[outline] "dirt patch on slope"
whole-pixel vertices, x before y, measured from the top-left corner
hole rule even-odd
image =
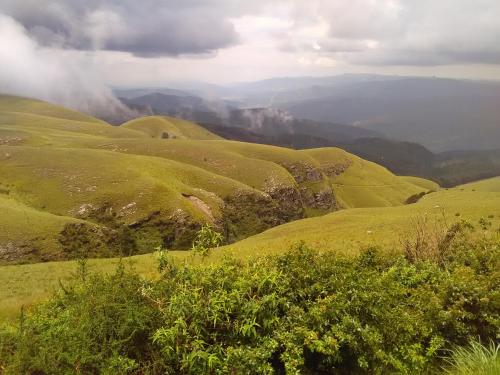
[[[213,222],[215,222],[215,218],[209,205],[199,198],[193,195],[183,194],[182,195],[190,201],[201,211]]]

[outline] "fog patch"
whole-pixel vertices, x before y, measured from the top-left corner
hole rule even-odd
[[[44,100],[61,105],[99,117],[113,119],[135,117],[136,113],[121,103],[103,83],[96,72],[88,64],[88,59],[80,59],[76,57],[75,52],[43,48],[36,42],[28,36],[24,27],[12,18],[4,15],[0,14],[0,59],[1,63],[0,76],[0,93],[35,98]]]
[[[243,109],[242,112],[243,117],[249,125],[249,130],[256,132],[263,132],[269,126],[277,126],[287,129],[290,134],[294,133],[293,126],[294,117],[286,111],[276,108],[268,107],[270,108]]]

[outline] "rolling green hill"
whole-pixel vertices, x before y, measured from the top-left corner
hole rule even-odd
[[[364,247],[374,245],[389,249],[397,247],[401,239],[410,235],[417,221],[426,221],[431,225],[445,226],[462,219],[469,221],[474,225],[493,235],[500,235],[500,177],[485,180],[427,194],[416,203],[402,206],[386,207],[358,208],[338,211],[319,217],[300,220],[273,228],[227,247],[232,253],[250,256],[284,251],[297,241],[304,241],[310,246],[321,249],[325,248],[347,253],[359,250]]]
[[[171,138],[176,139],[195,139],[199,140],[222,139],[204,128],[194,123],[180,119],[164,116],[151,116],[132,120],[122,125],[123,128],[133,129],[144,133],[154,138],[167,139]]]
[[[135,254],[149,252],[158,245],[176,249],[188,248],[196,231],[202,223],[210,223],[223,233],[227,242],[233,242],[293,220],[320,215],[345,208],[402,205],[409,196],[430,190],[421,184],[394,175],[382,167],[335,148],[299,151],[277,147],[224,140],[195,124],[187,121],[157,116],[138,119],[117,127],[79,113],[39,101],[0,95],[0,205],[17,208],[18,215],[0,217],[3,234],[0,238],[0,263],[55,260],[73,258],[82,252],[89,256],[107,256]],[[41,217],[47,217],[46,221],[28,234],[16,229],[28,222],[42,222]]]
[[[399,247],[400,236],[411,235],[411,229],[414,219],[426,217],[430,224],[434,226],[435,220],[442,221],[445,216],[449,224],[462,219],[470,221],[481,231],[500,239],[500,177],[427,194],[416,204],[392,207],[356,208],[343,210],[320,217],[304,219],[282,225],[222,248],[213,250],[210,256],[202,261],[208,263],[219,262],[228,254],[238,258],[251,258],[256,256],[280,253],[299,241],[305,241],[308,245],[323,250],[334,250],[347,255],[355,255],[364,246],[378,246],[390,252]],[[75,261],[62,261],[33,264],[0,266],[0,284],[6,286],[0,290],[0,318],[11,319],[18,315],[21,305],[29,305],[47,297],[58,285],[59,280],[64,280],[70,277],[77,266]],[[156,256],[152,253],[127,258],[125,264],[130,264],[141,274],[152,277],[156,275]],[[118,258],[89,260],[88,265],[91,270],[102,272],[112,271],[118,263]],[[192,263],[200,262],[200,257],[194,257],[191,251],[170,251],[170,255],[175,259]],[[57,216],[50,216],[52,221],[47,221],[48,216],[37,212],[40,222],[31,221],[30,225],[54,225],[65,225],[56,221]],[[22,211],[26,209],[10,202],[11,207],[10,216],[14,211],[22,218]],[[29,231],[21,222],[20,229],[23,236]],[[5,206],[6,202],[0,200],[0,204]],[[419,181],[426,185],[427,181]],[[483,224],[479,224],[481,217]]]
[[[52,118],[57,118],[75,121],[81,121],[85,122],[106,124],[106,123],[93,117],[56,105],[39,100],[19,97],[18,96],[4,95],[0,94],[0,113],[1,111],[3,116],[6,113],[27,113],[35,115],[39,115]]]

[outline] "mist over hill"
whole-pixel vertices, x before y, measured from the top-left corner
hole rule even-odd
[[[153,92],[134,98],[120,98],[124,103],[133,108],[156,114],[165,114],[198,122],[243,129],[255,133],[267,136],[301,135],[324,138],[330,141],[340,142],[363,137],[382,137],[381,133],[367,129],[346,125],[298,119],[285,110],[272,107],[248,108],[238,108],[239,102],[227,100],[210,100],[192,95],[181,96],[177,95],[167,95],[160,92]]]
[[[458,150],[489,150],[500,149],[500,83],[495,81],[481,81],[418,77],[392,76],[369,74],[347,74],[327,77],[307,77],[275,78],[261,81],[241,83],[223,86],[192,82],[188,85],[172,86],[174,90],[182,89],[181,101],[194,101],[193,97],[203,98],[200,102],[209,100],[213,103],[225,103],[235,107],[250,109],[254,112],[262,113],[262,109],[256,110],[252,108],[280,108],[295,118],[333,124],[339,124],[372,131],[371,136],[377,135],[397,140],[419,143],[434,152]],[[242,126],[239,118],[228,119],[227,113],[219,114],[225,106],[210,108],[192,105],[193,110],[199,112],[213,112],[218,114],[209,119],[208,114],[191,116],[191,120],[216,122],[225,126]],[[142,100],[128,97],[128,104],[158,104],[151,100]],[[324,136],[311,126],[306,130],[299,132],[311,136]],[[163,93],[152,89],[150,93]],[[267,124],[266,132],[271,133]]]
[[[288,110],[294,117],[352,125],[380,132],[391,138],[419,143],[434,151],[493,149],[500,148],[500,83],[431,78],[369,76],[342,76],[337,78],[325,79],[322,83],[318,79],[281,81],[281,86],[274,80],[251,84],[247,89],[249,101],[268,100],[274,106]],[[264,91],[268,88],[266,96],[257,97],[248,90],[259,86]]]

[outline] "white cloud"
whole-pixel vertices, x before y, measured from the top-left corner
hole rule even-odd
[[[0,76],[0,92],[37,98],[46,100],[97,115],[113,116],[126,114],[128,110],[115,98],[93,69],[88,56],[80,60],[74,53],[67,51],[58,51],[42,48],[26,34],[25,28],[13,19],[0,14],[0,59],[1,63]]]
[[[377,65],[388,65],[431,66],[470,63],[471,64],[500,64],[500,23],[497,18],[500,13],[500,2],[493,0],[470,1],[466,0],[421,0],[417,1],[403,0],[310,0],[311,6],[304,7],[302,1],[296,1],[295,6],[302,10],[295,14],[297,27],[288,30],[286,43],[296,47],[298,53],[307,49],[307,44],[296,43],[303,38],[303,34],[310,24],[327,24],[327,30],[323,30],[321,37],[316,35],[322,54],[329,52],[337,58],[352,64]]]

